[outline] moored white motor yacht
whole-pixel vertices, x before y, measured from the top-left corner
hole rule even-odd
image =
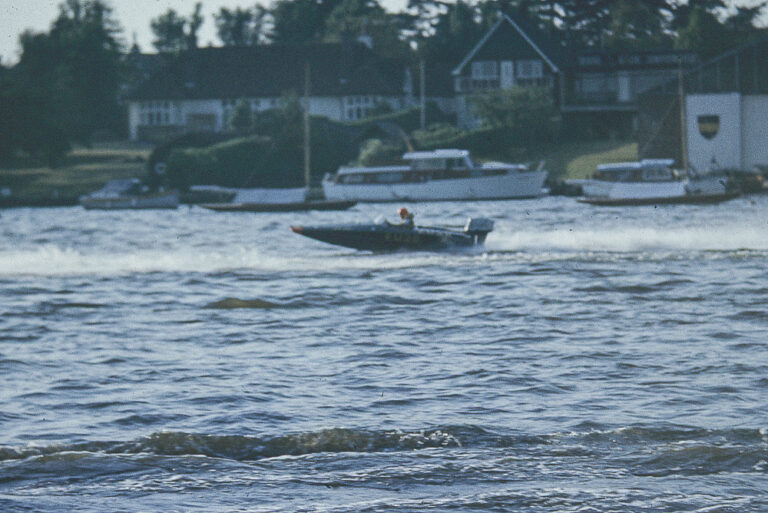
[[[646,159],[636,162],[615,163],[599,165],[595,174],[589,179],[568,181],[582,187],[584,197],[580,201],[597,205],[640,205],[674,203],[714,203],[730,199],[737,196],[738,192],[729,188],[726,175],[712,172],[700,175],[682,173],[672,168],[674,161],[670,159]]]
[[[402,158],[406,165],[371,167],[341,167],[334,175],[326,175],[322,183],[325,196],[328,200],[368,201],[375,202],[400,201],[477,200],[532,198],[541,195],[547,172],[543,170],[543,163],[536,169],[531,169],[525,164],[490,162],[479,164],[473,162],[467,150],[453,149],[440,149],[432,151],[417,151],[405,153]]]

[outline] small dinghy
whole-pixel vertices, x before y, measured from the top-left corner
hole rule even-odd
[[[413,224],[412,218],[407,218],[403,223],[393,223],[383,220],[374,223],[316,226],[291,226],[292,231],[301,235],[331,244],[362,250],[385,251],[404,249],[413,250],[434,250],[471,247],[483,244],[488,233],[493,230],[493,221],[486,218],[469,218],[463,228],[417,226]]]

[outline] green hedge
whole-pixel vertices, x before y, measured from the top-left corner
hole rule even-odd
[[[302,145],[285,142],[279,146],[270,137],[251,136],[230,140],[203,148],[174,149],[169,155],[167,167],[167,178],[169,186],[185,190],[191,185],[216,185],[230,187],[300,187],[304,185],[304,154]],[[311,179],[313,185],[318,185],[324,174],[335,172],[339,166],[353,160],[358,150],[356,141],[350,138],[348,132],[335,129],[333,124],[313,121],[311,144]]]
[[[469,149],[474,159],[508,159],[519,160],[524,159],[527,153],[526,149],[518,144],[511,130],[504,128],[487,127],[465,132],[438,126],[429,131],[419,132],[414,133],[414,140],[418,150],[431,150],[443,148]]]

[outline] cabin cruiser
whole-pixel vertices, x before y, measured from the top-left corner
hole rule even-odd
[[[400,201],[481,200],[531,198],[540,196],[547,173],[543,169],[543,163],[536,169],[530,169],[528,165],[493,162],[478,164],[472,161],[469,151],[457,149],[439,149],[432,151],[417,151],[405,153],[402,158],[407,165],[372,167],[341,167],[334,175],[326,175],[322,183],[324,194],[328,200],[366,201],[375,202]]]
[[[414,224],[412,216],[402,216],[403,222],[393,223],[382,218],[373,223],[317,226],[291,226],[291,230],[295,233],[327,243],[361,250],[388,251],[401,249],[416,250],[436,250],[454,248],[466,248],[483,244],[489,232],[493,230],[493,221],[486,218],[469,218],[463,228],[418,226]]]
[[[726,175],[713,172],[701,175],[690,173],[683,173],[672,168],[674,161],[670,159],[644,159],[640,161],[598,165],[596,172],[591,178],[583,180],[572,180],[568,183],[582,186],[583,196],[579,201],[597,205],[641,205],[671,203],[714,203],[730,199],[737,196],[738,192],[729,187]]]
[[[152,191],[137,178],[111,180],[102,188],[89,194],[79,197],[80,204],[86,209],[101,209],[105,210],[122,209],[176,209],[179,203],[179,195],[174,191]]]

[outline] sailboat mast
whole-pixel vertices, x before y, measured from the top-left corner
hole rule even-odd
[[[683,170],[687,175],[689,164],[688,160],[687,133],[687,120],[684,90],[682,64],[682,58],[680,58],[678,72],[678,93],[680,105],[680,117],[681,139],[682,163]]]
[[[309,194],[310,186],[310,115],[309,111],[310,93],[310,65],[308,61],[305,64],[305,75],[304,108],[304,171],[305,185],[307,189],[307,194]]]

